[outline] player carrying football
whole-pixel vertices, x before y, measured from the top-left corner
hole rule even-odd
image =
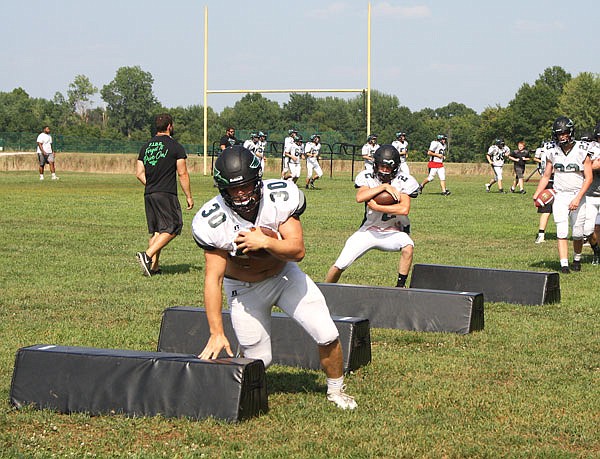
[[[356,201],[365,203],[365,214],[360,228],[348,238],[342,251],[335,263],[329,269],[325,281],[333,283],[337,282],[344,271],[355,261],[371,249],[376,249],[384,251],[401,251],[396,287],[404,287],[412,264],[414,243],[410,236],[410,222],[408,218],[410,207],[410,195],[418,197],[419,183],[412,176],[399,173],[400,161],[400,154],[393,145],[383,145],[374,152],[374,168],[372,172],[366,169],[359,173],[355,180],[355,186],[358,190],[356,196]],[[379,204],[373,199],[383,191],[387,191],[393,196],[397,198],[397,203],[386,205]]]
[[[575,128],[572,119],[562,116],[553,121],[552,134],[554,142],[546,151],[546,167],[533,197],[535,201],[545,188],[553,172],[555,196],[552,206],[553,216],[556,226],[561,272],[566,274],[571,272],[568,259],[568,243],[569,227],[572,228],[573,249],[574,253],[572,271],[581,271],[581,254],[583,246],[585,210],[582,211],[585,195],[592,182],[592,170],[591,163],[588,153],[588,142],[575,141],[574,134]]]
[[[196,242],[204,251],[205,263],[204,301],[211,335],[199,357],[205,359],[217,358],[222,350],[233,356],[230,344],[224,333],[222,321],[222,288],[226,292],[233,327],[245,358],[262,359],[267,368],[271,362],[272,356],[270,333],[272,305],[276,305],[298,323],[317,343],[322,366],[327,376],[327,399],[343,409],[354,409],[357,405],[354,399],[345,393],[343,382],[343,356],[337,328],[330,315],[325,299],[317,286],[296,264],[304,258],[305,248],[300,217],[306,206],[304,195],[293,182],[277,179],[263,181],[259,159],[243,147],[235,146],[224,150],[214,164],[214,180],[221,194],[204,204],[192,221],[192,233]],[[276,231],[282,238],[271,238],[260,227]]]

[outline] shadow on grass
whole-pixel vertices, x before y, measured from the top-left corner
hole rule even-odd
[[[161,265],[162,275],[170,275],[188,273],[191,271],[201,271],[202,267],[198,265],[184,264],[179,264],[175,265]]]
[[[325,385],[318,383],[319,375],[314,371],[284,367],[271,367],[267,373],[267,388],[269,394],[278,393],[295,393],[318,392],[322,392],[326,389]]]

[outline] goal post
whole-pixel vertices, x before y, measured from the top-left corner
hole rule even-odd
[[[371,67],[370,63],[371,59],[371,3],[368,4],[367,49],[367,88],[359,88],[305,89],[208,89],[208,9],[205,5],[204,14],[204,80],[203,103],[203,132],[204,155],[203,161],[204,175],[207,175],[208,141],[208,94],[249,94],[256,93],[260,94],[269,93],[287,93],[291,94],[296,93],[366,93],[367,97],[366,108],[366,131],[368,136],[370,134],[371,88]]]

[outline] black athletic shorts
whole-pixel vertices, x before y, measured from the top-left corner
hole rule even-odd
[[[160,192],[150,193],[145,195],[145,207],[148,230],[150,234],[159,233],[180,234],[183,226],[182,211],[177,195]]]
[[[514,168],[515,174],[518,179],[519,179],[523,178],[525,170],[525,166],[515,165]]]

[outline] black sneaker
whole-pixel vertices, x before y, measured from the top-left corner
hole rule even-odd
[[[498,193],[504,194],[508,193],[502,189],[500,189],[499,188]]]
[[[565,266],[561,267],[561,273],[564,274],[570,274],[571,272],[571,271],[568,266]]]
[[[511,193],[515,193],[517,191],[512,187],[511,186],[510,191]]]
[[[450,190],[446,190],[440,194],[443,194],[441,195],[447,196],[451,194]]]
[[[526,190],[522,189],[524,190],[520,190],[519,193],[522,194],[526,194]]]
[[[151,270],[150,272],[152,276],[159,275],[163,274],[162,273],[162,269],[160,268],[156,270]]]
[[[142,273],[144,276],[151,277],[152,275],[151,268],[150,270],[152,263],[152,259],[144,252],[138,252],[137,251],[136,256],[137,257],[141,267],[142,267]]]
[[[581,261],[579,260],[574,260],[571,266],[573,271],[581,271]]]

